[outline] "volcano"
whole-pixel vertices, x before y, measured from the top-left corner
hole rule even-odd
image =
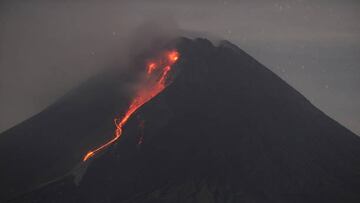
[[[121,138],[90,159],[83,161],[84,155],[90,150],[112,139],[114,128],[113,119],[124,111],[132,97],[124,86],[133,79],[134,71],[126,71],[122,74],[106,73],[97,76],[72,91],[37,115],[0,135],[1,187],[0,195],[3,201],[16,202],[134,202],[138,203],[185,202],[317,202],[333,203],[337,202],[360,203],[360,138],[312,105],[307,99],[272,72],[236,46],[226,40],[216,45],[205,39],[193,39],[182,38],[171,43],[180,55],[171,72],[171,83],[165,88],[135,111],[123,127],[123,134]]]

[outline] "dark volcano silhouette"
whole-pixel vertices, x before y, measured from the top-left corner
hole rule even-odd
[[[2,192],[14,202],[212,202],[360,202],[360,138],[314,107],[308,100],[261,64],[231,43],[225,41],[216,46],[203,39],[190,40],[183,38],[175,44],[181,55],[176,67],[175,79],[165,90],[137,111],[125,126],[123,137],[99,156],[84,164],[79,164],[86,151],[111,137],[114,127],[111,119],[127,104],[128,99],[114,90],[114,84],[121,85],[128,75],[123,74],[122,78],[104,76],[90,81],[38,115],[0,135]],[[141,133],[144,137],[144,141],[140,146],[137,139]],[[139,130],[139,121],[144,121],[144,128]]]

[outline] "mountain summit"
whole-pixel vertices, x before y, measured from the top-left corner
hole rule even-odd
[[[8,191],[11,202],[134,202],[138,203],[167,202],[298,202],[311,203],[360,202],[360,138],[313,106],[306,98],[257,61],[230,42],[224,41],[216,46],[206,39],[191,39],[182,38],[176,41],[175,46],[181,57],[174,66],[172,82],[158,95],[138,109],[124,127],[123,137],[99,155],[86,162],[81,161],[82,156],[95,145],[111,138],[114,128],[112,120],[126,105],[129,98],[115,91],[114,86],[121,86],[130,74],[124,74],[120,77],[110,76],[99,77],[84,84],[38,115],[0,135],[0,148],[2,164],[1,176],[3,192]]]

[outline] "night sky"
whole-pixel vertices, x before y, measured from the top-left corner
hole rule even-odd
[[[0,133],[44,109],[72,88],[105,67],[126,59],[129,49],[134,49],[129,42],[132,36],[158,32],[165,35],[176,35],[185,31],[195,36],[217,39],[227,39],[236,44],[273,71],[308,98],[312,103],[331,117],[359,135],[360,131],[360,12],[360,1],[356,0],[333,1],[329,0],[312,0],[272,1],[268,0],[230,1],[195,1],[147,0],[139,1],[91,1],[1,1],[0,6]],[[149,21],[160,25],[161,29],[155,26],[142,26]]]

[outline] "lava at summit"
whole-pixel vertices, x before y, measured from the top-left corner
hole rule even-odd
[[[83,159],[84,162],[102,150],[111,145],[120,138],[123,132],[123,127],[127,122],[134,112],[158,94],[165,89],[168,75],[171,70],[172,66],[179,58],[179,53],[175,50],[165,52],[159,57],[153,60],[147,64],[146,71],[147,76],[146,79],[146,85],[139,89],[136,94],[135,98],[131,102],[124,115],[120,118],[114,118],[115,126],[116,126],[113,138],[107,142],[96,148],[87,152]]]

